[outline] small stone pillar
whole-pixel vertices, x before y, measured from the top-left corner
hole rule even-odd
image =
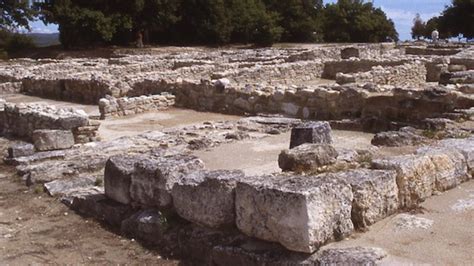
[[[328,122],[323,122],[319,121],[317,122],[309,122],[301,124],[293,128],[291,134],[290,149],[291,149],[305,143],[322,144],[332,144],[332,140],[331,133],[332,130]]]

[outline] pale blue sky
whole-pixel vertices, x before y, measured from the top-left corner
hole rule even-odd
[[[434,16],[439,15],[446,5],[450,4],[452,0],[373,0],[375,6],[380,7],[387,13],[388,17],[394,21],[401,40],[411,39],[410,31],[412,24],[412,20],[418,12],[425,21]],[[57,25],[50,25],[46,26],[40,22],[34,22],[31,24],[33,32],[39,32],[48,33],[57,32]],[[336,0],[325,0],[324,3],[329,3],[336,2]]]

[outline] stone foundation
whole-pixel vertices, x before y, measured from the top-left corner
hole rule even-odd
[[[131,97],[115,98],[111,96],[107,96],[99,101],[99,108],[102,120],[108,117],[121,116],[125,116],[143,113],[152,111],[156,111],[163,110],[167,109],[175,104],[175,96],[168,94],[164,94],[162,95],[156,95],[135,97]]]

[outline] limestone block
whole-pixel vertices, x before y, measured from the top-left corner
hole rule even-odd
[[[8,157],[12,159],[15,158],[33,155],[35,152],[35,148],[32,144],[23,142],[19,143],[16,143],[8,147]]]
[[[469,179],[467,164],[465,159],[463,155],[458,151],[454,149],[450,148],[425,147],[418,150],[417,149],[417,153],[429,157],[436,168],[437,172],[436,173],[435,188],[439,191],[444,191],[448,190],[457,186],[461,183]]]
[[[297,126],[292,129],[291,134],[290,149],[291,149],[305,143],[326,144],[332,144],[331,129],[329,122],[307,122]]]
[[[204,168],[203,162],[195,156],[181,155],[176,155],[156,159],[148,158],[134,164],[136,168],[132,176],[130,191],[131,198],[134,203],[144,206],[153,207],[166,208],[171,207],[172,202],[172,198],[171,194],[173,186],[178,182],[180,178],[187,174]]]
[[[330,145],[326,144],[310,144],[306,143],[289,150],[283,150],[280,154],[278,160],[280,168],[284,171],[290,171],[301,172],[315,170],[320,167],[325,165],[329,165],[335,163],[338,153],[335,148]]]
[[[399,206],[398,191],[396,180],[396,171],[376,170],[361,169],[346,172],[342,172],[334,174],[329,174],[329,176],[333,176],[341,179],[347,182],[351,185],[354,198],[352,208],[352,221],[357,228],[363,228],[373,224],[378,221],[396,212]]]
[[[278,242],[290,250],[307,253],[312,253],[319,247],[329,241],[343,238],[353,231],[353,224],[350,218],[351,214],[351,205],[353,198],[351,187],[343,181],[333,178],[320,178],[304,176],[289,177],[279,176],[264,176],[249,178],[248,180],[239,182],[236,189],[236,223],[238,228],[247,235],[271,242]]]
[[[174,209],[182,218],[200,225],[216,228],[233,225],[235,222],[235,189],[237,181],[241,180],[244,176],[243,172],[239,171],[198,171],[183,177],[181,181],[174,185],[172,192]]]
[[[437,170],[430,157],[419,155],[405,155],[401,156],[396,156],[385,159],[375,160],[373,162],[373,168],[378,169],[395,170],[397,173],[397,183],[399,191],[400,206],[403,208],[409,208],[416,207],[418,203],[431,196],[435,187],[436,174]]]
[[[71,148],[75,144],[74,139],[73,133],[69,130],[34,130],[32,137],[35,148],[39,151],[47,151],[67,149]]]
[[[341,59],[349,59],[353,57],[358,58],[359,58],[360,54],[359,49],[358,49],[354,47],[349,47],[341,50]]]
[[[447,139],[440,141],[440,146],[450,148],[456,149],[458,151],[463,155],[466,161],[469,170],[471,174],[471,179],[474,172],[474,138],[469,138],[465,139]]]
[[[322,250],[317,253],[318,261],[318,265],[379,265],[382,260],[388,255],[386,251],[380,248],[364,247],[350,247],[348,248],[334,248],[326,249]]]
[[[128,218],[122,221],[120,228],[121,232],[126,236],[133,238],[139,239],[143,241],[147,244],[155,245],[160,244],[164,237],[164,235],[169,228],[168,222],[166,217],[162,213],[157,210],[151,209],[140,211]]]
[[[118,155],[110,158],[107,162],[105,166],[104,175],[104,183],[105,195],[109,198],[123,204],[130,204],[131,201],[130,192],[131,181],[132,175],[135,169],[135,164],[144,158],[141,156],[127,155]]]

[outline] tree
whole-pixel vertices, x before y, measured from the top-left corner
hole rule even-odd
[[[453,0],[451,6],[447,6],[439,20],[440,26],[447,36],[451,37],[455,37],[461,34],[468,38],[474,38],[474,0]]]
[[[29,29],[29,25],[28,22],[34,17],[35,13],[30,7],[28,0],[2,0],[0,3],[0,29],[7,30],[7,29],[16,28],[21,26]]]
[[[365,3],[361,0],[340,0],[336,3],[326,5],[324,12],[323,25],[322,29],[324,34],[324,41],[331,42],[382,42],[388,39],[398,40],[398,34],[395,29],[393,21],[387,18],[386,14],[379,8],[375,8],[371,3]]]
[[[426,24],[421,18],[420,14],[417,13],[413,21],[413,25],[411,29],[411,35],[413,39],[417,39],[418,41],[421,37],[425,36],[426,30]]]

